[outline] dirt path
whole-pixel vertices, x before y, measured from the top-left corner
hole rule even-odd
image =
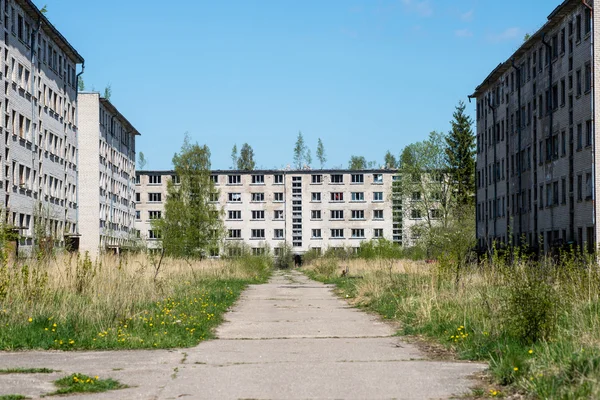
[[[245,292],[237,306],[226,315],[226,322],[217,331],[218,340],[204,342],[195,348],[167,351],[79,352],[75,353],[47,352],[0,353],[0,368],[19,367],[44,367],[61,370],[60,373],[28,375],[0,375],[0,394],[17,393],[34,397],[53,390],[51,380],[75,372],[115,378],[132,388],[77,398],[100,399],[202,399],[289,399],[324,398],[373,399],[377,398],[436,399],[467,393],[472,382],[468,376],[485,368],[482,364],[436,361],[430,360],[414,346],[393,335],[393,328],[370,315],[352,308],[332,294],[331,287],[310,280],[296,272],[276,273],[268,284],[252,286]]]

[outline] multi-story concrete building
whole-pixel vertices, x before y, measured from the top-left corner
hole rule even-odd
[[[254,248],[268,247],[275,249],[287,242],[296,254],[301,254],[311,249],[325,249],[329,247],[358,247],[361,241],[382,238],[402,244],[402,219],[393,218],[401,215],[400,204],[392,202],[392,186],[397,174],[391,170],[369,170],[359,171],[337,170],[282,170],[248,171],[223,170],[213,171],[211,175],[219,194],[214,200],[224,212],[224,222],[227,233],[225,243],[244,242]],[[136,193],[136,227],[148,242],[149,247],[156,246],[156,235],[151,226],[151,218],[161,218],[167,193],[167,182],[174,179],[174,171],[138,171]]]
[[[471,96],[477,99],[477,234],[480,248],[489,248],[493,244],[520,244],[523,240],[531,246],[546,250],[553,245],[570,242],[594,251],[598,236],[598,204],[595,200],[598,193],[598,175],[595,170],[598,159],[596,133],[600,118],[595,117],[600,109],[596,89],[600,83],[598,72],[594,65],[600,54],[600,28],[600,14],[591,12],[592,1],[565,0],[549,16],[547,22],[505,61],[495,68]]]
[[[132,125],[114,106],[108,99],[101,97],[99,93],[79,93],[79,153],[82,160],[79,171],[79,197],[80,203],[79,210],[80,250],[89,252],[94,256],[100,251],[112,250],[116,251],[131,244],[132,240],[136,238],[135,223],[135,139],[139,133]]]
[[[19,229],[22,236],[21,245],[32,246],[35,237],[55,245],[64,244],[64,238],[77,232],[77,79],[76,66],[85,61],[30,0],[0,0],[0,27],[2,41],[0,47],[0,130],[3,134],[0,143],[0,202],[6,214],[6,221]]]

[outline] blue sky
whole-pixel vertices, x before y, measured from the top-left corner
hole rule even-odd
[[[324,141],[328,167],[346,167],[351,154],[380,162],[388,149],[397,156],[407,144],[424,139],[431,130],[447,131],[457,101],[464,100],[497,64],[509,57],[522,41],[525,33],[537,30],[561,0],[539,1],[505,0],[501,2],[485,0],[281,0],[198,1],[114,0],[91,1],[71,0],[35,0],[38,6],[48,5],[47,16],[86,60],[84,79],[87,90],[103,91],[109,82],[112,88],[112,101],[142,134],[136,146],[148,159],[147,169],[170,169],[173,154],[180,149],[185,131],[198,143],[209,145],[213,168],[229,169],[232,145],[247,142],[253,147],[258,168],[281,168],[292,163],[294,142],[300,130],[314,155],[318,137]],[[474,103],[467,108],[473,116]]]

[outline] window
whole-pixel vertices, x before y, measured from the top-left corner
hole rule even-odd
[[[563,177],[561,181],[562,199],[562,204],[566,204],[566,200],[567,196],[566,197],[567,192],[566,179],[564,178]]]
[[[331,229],[330,234],[331,232],[331,238],[344,238],[344,230],[342,229]]]
[[[343,183],[343,175],[341,174],[331,174],[330,178],[330,182],[335,184],[339,184]]]
[[[311,183],[314,184],[321,184],[322,182],[322,175],[312,175],[311,178]]]
[[[228,193],[228,202],[241,202],[242,200],[242,198],[241,193]]]
[[[151,202],[161,202],[162,194],[160,193],[148,193],[148,201]]]
[[[213,193],[209,193],[209,201],[212,202],[218,202],[219,200],[219,193],[217,192],[211,192]]]
[[[283,175],[279,174],[275,174],[274,177],[274,184],[283,184]]]
[[[141,212],[140,210],[136,210],[136,215],[135,213],[136,217],[135,215],[136,220],[140,220],[141,218]]]
[[[351,219],[354,220],[363,220],[365,219],[364,214],[364,210],[352,210],[351,213]]]
[[[351,201],[364,201],[364,192],[352,192],[351,195]]]
[[[580,201],[583,199],[583,195],[582,194],[583,190],[582,186],[583,184],[582,179],[582,175],[578,175],[577,180],[577,200]]]
[[[362,174],[352,174],[351,177],[351,183],[356,184],[360,184],[364,183],[364,175]]]
[[[274,193],[274,201],[277,202],[283,202],[283,192],[278,192]]]
[[[351,233],[352,238],[363,238],[365,237],[364,233],[364,229],[353,229],[352,228]]]
[[[311,219],[314,220],[320,220],[322,218],[321,214],[321,210],[312,210],[311,213]]]
[[[174,184],[180,184],[181,182],[181,180],[179,176],[175,175],[171,175],[171,180],[173,183]]]
[[[593,121],[589,120],[587,121],[586,122],[586,146],[591,146],[592,144],[592,122]]]
[[[592,174],[590,173],[586,173],[586,200],[588,200],[592,198]]]
[[[413,192],[411,197],[412,201],[420,201],[421,199],[421,193],[419,192]]]
[[[585,6],[584,11],[584,34],[586,34],[587,35],[591,30],[592,21],[591,16],[591,12],[589,8]]]
[[[384,214],[383,210],[374,210],[373,213],[373,219],[378,220],[383,220],[384,218]]]
[[[264,220],[264,210],[253,210],[252,213],[252,220]]]
[[[160,235],[158,231],[154,230],[148,230],[148,239],[160,239]]]
[[[592,78],[591,75],[591,66],[590,62],[585,64],[584,75],[584,89],[586,93],[590,91],[591,89]]]
[[[264,175],[252,175],[252,184],[264,184]]]
[[[241,234],[241,229],[229,229],[228,232],[228,238],[233,239],[241,239],[242,235]]]
[[[583,146],[583,141],[582,124],[578,124],[577,127],[577,150],[581,150]]]
[[[412,209],[411,212],[411,219],[421,219],[421,210],[416,209]]]
[[[582,87],[581,70],[577,70],[576,73],[576,95],[579,96],[582,94]]]
[[[379,228],[375,229],[374,230],[374,238],[383,238],[383,229]]]
[[[344,219],[343,210],[331,210],[330,213],[330,219],[335,220],[342,220]]]
[[[217,185],[219,182],[219,176],[217,175],[210,175],[210,179],[213,184]]]
[[[376,184],[382,184],[383,182],[383,174],[379,174],[373,174],[373,183]]]
[[[432,209],[431,212],[431,218],[434,219],[440,219],[442,216],[442,214],[440,210],[438,209]]]
[[[259,247],[257,248],[252,248],[252,253],[254,256],[258,256],[266,254],[265,253],[265,248],[263,247]]]
[[[241,184],[241,176],[239,175],[228,175],[228,184],[233,185],[237,185]]]
[[[274,229],[274,238],[277,239],[283,239],[284,235],[284,230],[282,229]]]
[[[274,220],[283,220],[284,214],[283,215],[283,210],[274,210]]]
[[[373,201],[383,201],[383,192],[373,192]]]
[[[311,195],[311,201],[316,202],[320,202],[321,200],[321,193],[319,192],[312,192]]]
[[[241,211],[239,210],[229,210],[228,213],[228,219],[231,220],[241,220]]]
[[[311,233],[311,237],[317,239],[323,238],[322,237],[321,229],[312,229]]]
[[[162,180],[162,176],[160,175],[149,175],[149,184],[161,184]]]
[[[254,239],[264,239],[265,237],[265,229],[252,229],[251,232],[251,238]]]
[[[150,221],[151,220],[156,219],[160,219],[161,217],[161,211],[149,211],[148,213]]]
[[[342,202],[343,200],[343,192],[331,192],[331,201],[334,202]]]
[[[135,195],[135,201],[138,203],[142,202],[141,201],[141,194],[136,192]]]
[[[264,193],[252,193],[251,196],[251,201],[254,202],[264,202]]]

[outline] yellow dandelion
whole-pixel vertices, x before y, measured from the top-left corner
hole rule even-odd
[[[533,352],[533,350],[531,349],[527,352],[530,354],[534,353]]]
[[[513,369],[514,371],[518,371],[518,367],[514,367]]]
[[[28,318],[28,322],[30,323],[34,320],[31,318],[32,317]]]

